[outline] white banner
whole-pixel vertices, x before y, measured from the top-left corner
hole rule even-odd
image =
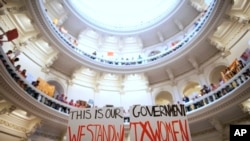
[[[188,121],[186,117],[185,111],[185,107],[186,106],[177,104],[175,105],[167,105],[145,106],[136,106],[130,107],[130,140],[133,141],[191,141],[191,137],[190,132]]]
[[[124,139],[124,123],[123,112],[123,108],[105,107],[103,108],[90,108],[80,109],[74,110],[70,112],[69,117],[67,132],[67,141],[123,141]]]

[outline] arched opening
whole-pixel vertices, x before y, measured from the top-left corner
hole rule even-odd
[[[183,95],[185,96],[189,96],[187,97],[192,98],[199,95],[200,93],[201,87],[199,83],[195,82],[188,82],[184,87],[183,91]]]
[[[160,93],[156,95],[155,100],[155,104],[158,105],[163,105],[172,104],[173,103],[173,99],[171,93],[170,93],[166,91],[164,91],[160,92]]]
[[[64,90],[61,84],[58,82],[54,80],[49,80],[48,83],[54,86],[55,86],[54,97],[58,96],[56,95],[64,94]]]
[[[226,66],[218,66],[214,68],[211,72],[209,76],[209,80],[211,84],[212,83],[218,86],[220,82],[221,78],[222,80],[221,72],[225,70]]]

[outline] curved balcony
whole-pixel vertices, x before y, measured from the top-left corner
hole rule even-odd
[[[191,23],[191,25],[195,25],[195,27],[191,26],[192,30],[187,33],[186,33],[185,37],[176,44],[169,49],[162,49],[166,47],[165,46],[161,48],[161,52],[151,56],[145,57],[139,57],[141,58],[130,60],[132,59],[124,60],[119,58],[113,59],[106,59],[102,57],[91,54],[90,54],[79,48],[72,42],[68,39],[69,37],[64,35],[52,21],[48,16],[47,12],[44,10],[42,10],[43,16],[46,21],[54,32],[62,41],[66,43],[69,48],[74,51],[80,55],[84,58],[87,58],[98,63],[109,65],[123,66],[144,65],[150,63],[168,56],[172,54],[181,48],[182,48],[192,40],[203,28],[205,24],[208,20],[215,7],[217,1],[215,0],[211,3],[211,4],[208,9],[198,20],[193,23]],[[152,48],[149,50],[153,51],[159,46]],[[176,39],[170,39],[173,40],[178,40]],[[73,37],[69,36],[71,37],[69,38],[75,38]],[[174,38],[179,38],[178,36]],[[45,9],[44,7],[41,8]],[[140,55],[139,53],[138,56]]]
[[[71,108],[76,108],[50,97],[37,89],[16,72],[14,67],[9,60],[9,59],[3,51],[2,47],[0,50],[1,68],[0,74],[1,78],[0,87],[1,87],[0,91],[3,96],[14,104],[43,119],[43,120],[53,122],[63,126],[67,126],[68,114]],[[224,111],[230,110],[230,107],[237,105],[250,97],[249,93],[250,91],[250,76],[249,72],[250,68],[250,64],[247,64],[241,71],[223,85],[216,90],[209,93],[191,102],[184,104],[187,110],[187,114],[190,124],[197,122],[208,117]],[[23,88],[16,82],[22,82]],[[125,122],[128,123],[127,121],[129,117],[125,117]]]
[[[198,23],[192,32],[188,32],[186,37],[178,43],[176,44],[174,48],[169,50],[167,49],[165,50],[158,54],[149,57],[138,59],[134,57],[136,59],[128,59],[124,58],[124,60],[119,58],[116,60],[115,58],[110,60],[91,53],[87,53],[81,50],[65,37],[52,22],[52,21],[48,16],[45,8],[42,5],[44,4],[40,1],[27,1],[28,8],[33,15],[34,19],[36,22],[39,29],[44,35],[48,37],[52,44],[59,50],[67,56],[68,56],[77,62],[83,65],[94,69],[99,70],[105,71],[110,70],[117,73],[124,73],[125,71],[129,74],[132,70],[136,72],[141,72],[146,70],[150,70],[161,67],[167,64],[172,63],[173,60],[179,59],[183,55],[176,55],[182,51],[185,52],[183,49],[188,44],[195,44],[188,47],[187,48],[188,51],[195,48],[198,44],[204,40],[203,36],[198,39],[196,35],[201,34],[208,34],[211,30],[213,25],[214,27],[216,22],[210,23],[209,21],[213,20],[214,21],[218,21],[217,15],[220,11],[226,8],[221,6],[223,6],[223,2],[217,1],[215,0],[211,5],[208,10]],[[194,40],[200,40],[197,42],[193,43]],[[195,24],[196,20],[191,25]],[[206,28],[209,26],[211,28]],[[154,50],[154,47],[151,49]]]

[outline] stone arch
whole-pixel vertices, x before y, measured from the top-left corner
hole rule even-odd
[[[55,80],[49,80],[48,83],[54,86],[55,86],[55,88],[54,97],[55,97],[60,94],[64,94],[65,93],[64,90],[63,86],[57,81]]]
[[[225,71],[226,66],[225,65],[221,65],[216,67],[210,72],[209,77],[209,82],[215,84],[215,85],[219,85],[220,81],[221,77],[222,79],[221,73],[224,69]]]
[[[191,98],[196,95],[199,94],[200,94],[201,87],[199,83],[198,82],[190,81],[188,82],[187,82],[183,89],[182,94],[183,92],[183,97],[184,95],[190,97]]]
[[[161,105],[172,104],[173,102],[173,98],[171,93],[167,91],[162,91],[158,93],[155,97],[155,104],[157,105]]]
[[[215,68],[225,66],[225,68],[228,64],[228,61],[227,63],[224,59],[223,61],[215,63],[216,64],[213,64],[207,68],[206,67],[206,72],[204,74],[207,82],[210,83],[211,82],[210,77],[211,74],[214,73]]]

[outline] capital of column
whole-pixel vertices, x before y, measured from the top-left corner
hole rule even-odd
[[[36,118],[32,120],[29,126],[29,128],[26,132],[26,136],[29,137],[34,133],[36,133],[34,132],[38,129],[37,128],[41,126],[41,119]]]
[[[68,85],[72,86],[73,84],[73,79],[69,79],[66,81]]]
[[[49,73],[50,71],[50,70],[47,66],[43,66],[45,67],[42,67],[41,71],[45,73]]]
[[[58,52],[54,52],[47,61],[45,65],[46,67],[50,67],[54,62],[55,61],[58,59]]]
[[[12,105],[9,103],[8,103],[2,107],[0,111],[0,115],[6,114],[10,114],[11,113],[15,110],[16,110],[16,106]]]
[[[206,4],[205,0],[190,0],[191,6],[193,6],[197,11],[201,12],[207,9],[208,5]]]

